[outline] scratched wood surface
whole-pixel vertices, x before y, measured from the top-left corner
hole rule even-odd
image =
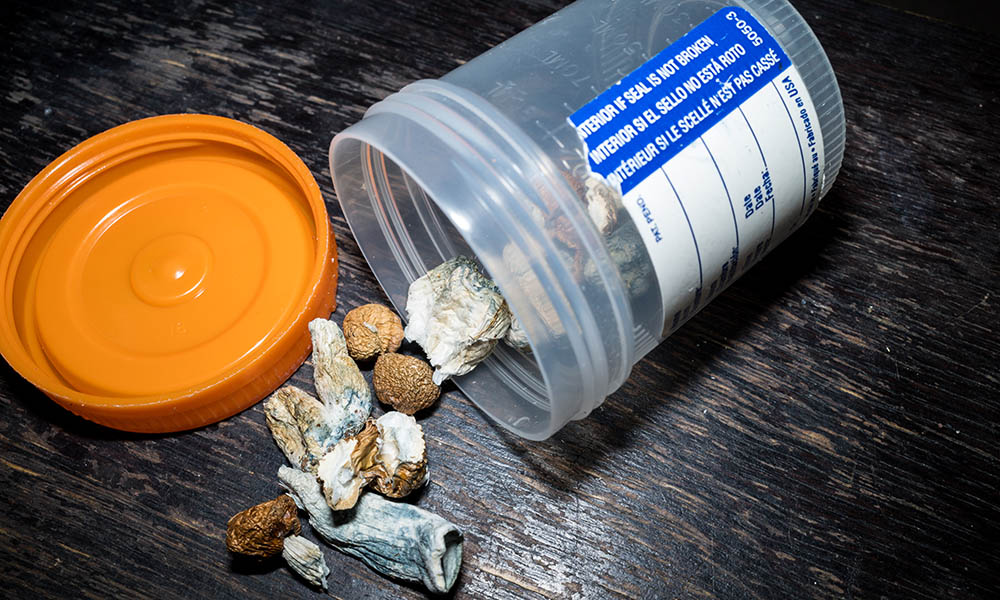
[[[841,178],[807,225],[678,333],[637,365],[630,380],[589,417],[542,444],[523,441],[495,427],[455,390],[424,420],[433,468],[433,481],[417,502],[459,524],[465,531],[465,560],[454,598],[996,598],[1000,592],[1000,466],[998,368],[1000,206],[996,160],[1000,153],[1000,43],[992,38],[860,1],[797,0],[796,4],[824,43],[840,80],[846,105],[848,144]],[[342,217],[330,184],[326,152],[331,135],[360,118],[365,108],[413,79],[440,76],[553,11],[561,2],[243,2],[190,2],[5,3],[0,12],[4,78],[0,82],[0,203],[5,207],[34,174],[67,148],[105,129],[142,116],[187,111],[224,115],[257,125],[286,142],[308,165],[323,188],[341,251],[338,321],[348,308],[383,297]],[[233,561],[223,545],[227,517],[278,493],[275,471],[282,459],[267,433],[259,406],[211,427],[176,435],[138,436],[106,430],[73,417],[50,402],[3,363],[0,377],[0,596],[15,598],[317,598],[283,566]],[[384,579],[354,560],[329,550],[331,595],[341,598],[421,598],[421,589]],[[293,379],[308,388],[312,370],[307,363]]]

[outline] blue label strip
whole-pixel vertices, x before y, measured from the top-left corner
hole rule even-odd
[[[743,8],[729,7],[717,12],[614,85],[571,115],[569,119],[586,145],[591,171],[621,186],[624,195],[791,65],[787,55],[765,28]]]

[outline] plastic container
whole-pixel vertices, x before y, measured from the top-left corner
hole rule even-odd
[[[427,270],[458,253],[476,258],[498,285],[530,339],[533,352],[525,356],[501,344],[487,361],[455,382],[466,395],[503,426],[529,439],[545,439],[570,420],[584,417],[623,383],[638,360],[802,223],[834,181],[841,164],[844,136],[843,108],[835,77],[821,46],[799,14],[784,0],[720,2],[711,0],[622,2],[580,0],[441,78],[413,83],[370,108],[362,120],[333,138],[329,157],[338,198],[360,247],[391,301],[404,316],[408,284]],[[603,116],[581,125],[606,99],[606,116],[631,111],[648,101],[647,127],[662,134],[662,146],[687,127],[709,127],[699,136],[687,131],[682,148],[657,171],[667,174],[666,182],[643,181],[638,188],[615,175],[604,179],[618,191],[613,228],[603,229],[590,217],[587,180],[595,170],[597,140],[585,140],[586,127],[598,127]],[[755,78],[766,88],[752,104],[735,87]],[[690,79],[686,94],[682,84],[654,87],[679,71],[686,77],[695,67],[702,83]],[[669,112],[705,90],[703,111]],[[780,49],[753,64],[740,62],[776,41]],[[745,189],[728,189],[749,172],[757,183]],[[713,166],[723,187],[697,173]],[[614,118],[621,144],[632,134]],[[683,189],[714,189],[693,199]],[[636,166],[658,150],[634,154]],[[741,167],[743,155],[766,165]],[[741,114],[754,138],[737,129]],[[713,57],[719,68],[737,61],[729,71],[706,67]],[[731,156],[718,158],[721,146],[736,147]],[[788,124],[751,128],[751,122],[777,124],[779,118]],[[795,80],[768,76],[778,72],[797,75]],[[729,94],[739,100],[718,110]],[[709,214],[717,199],[725,212]],[[722,122],[704,116],[714,107]],[[623,158],[621,174],[632,171]],[[668,206],[666,193],[678,200]]]
[[[252,126],[222,117],[186,114],[154,117],[121,125],[90,138],[56,159],[24,188],[0,220],[0,288],[3,298],[0,320],[0,352],[16,371],[69,411],[109,427],[138,432],[168,432],[204,426],[243,410],[274,390],[296,370],[312,348],[307,324],[312,318],[327,317],[334,307],[337,282],[336,247],[319,187],[301,160],[276,138]]]

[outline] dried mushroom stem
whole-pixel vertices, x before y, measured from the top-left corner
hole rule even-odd
[[[293,535],[286,538],[282,555],[289,567],[311,585],[321,587],[324,591],[328,590],[327,578],[330,572],[319,546],[306,538],[297,535]]]
[[[253,506],[233,516],[227,523],[226,545],[230,552],[260,558],[268,558],[282,553],[286,536],[301,533],[301,526],[297,515],[296,504],[289,495],[283,494],[276,499]]]
[[[358,558],[380,573],[405,580],[422,582],[431,592],[446,593],[457,580],[462,558],[462,534],[455,525],[432,513],[409,504],[391,501],[374,494],[363,494],[353,510],[335,514],[325,502],[318,479],[311,474],[282,465],[279,471],[279,477],[299,506],[308,513],[310,523],[320,536],[342,551]]]
[[[264,404],[265,420],[276,442],[291,464],[314,473],[320,458],[342,437],[343,427],[341,423],[332,420],[338,416],[331,416],[322,402],[303,391],[292,386],[285,386],[273,393]],[[337,413],[342,419],[343,411]]]
[[[349,355],[344,336],[338,325],[332,321],[324,319],[316,319],[308,323],[313,345],[312,355],[316,390],[327,411],[326,418],[327,423],[334,427],[331,438],[335,442],[360,430],[372,409],[371,393],[368,385],[353,359]]]

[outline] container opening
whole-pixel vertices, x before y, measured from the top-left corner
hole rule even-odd
[[[336,167],[338,191],[342,194],[340,200],[368,263],[399,314],[405,319],[406,296],[410,283],[435,266],[457,255],[464,255],[481,262],[459,229],[468,229],[467,224],[455,223],[442,212],[429,194],[395,162],[373,146],[356,140],[345,140],[352,148],[343,152],[338,148],[337,156],[360,162],[352,168],[338,163]],[[551,420],[551,408],[544,376],[535,359],[500,342],[489,357],[469,374],[456,378],[455,383],[473,402],[492,417],[522,435],[545,437]],[[368,207],[358,207],[363,202],[371,203]]]

